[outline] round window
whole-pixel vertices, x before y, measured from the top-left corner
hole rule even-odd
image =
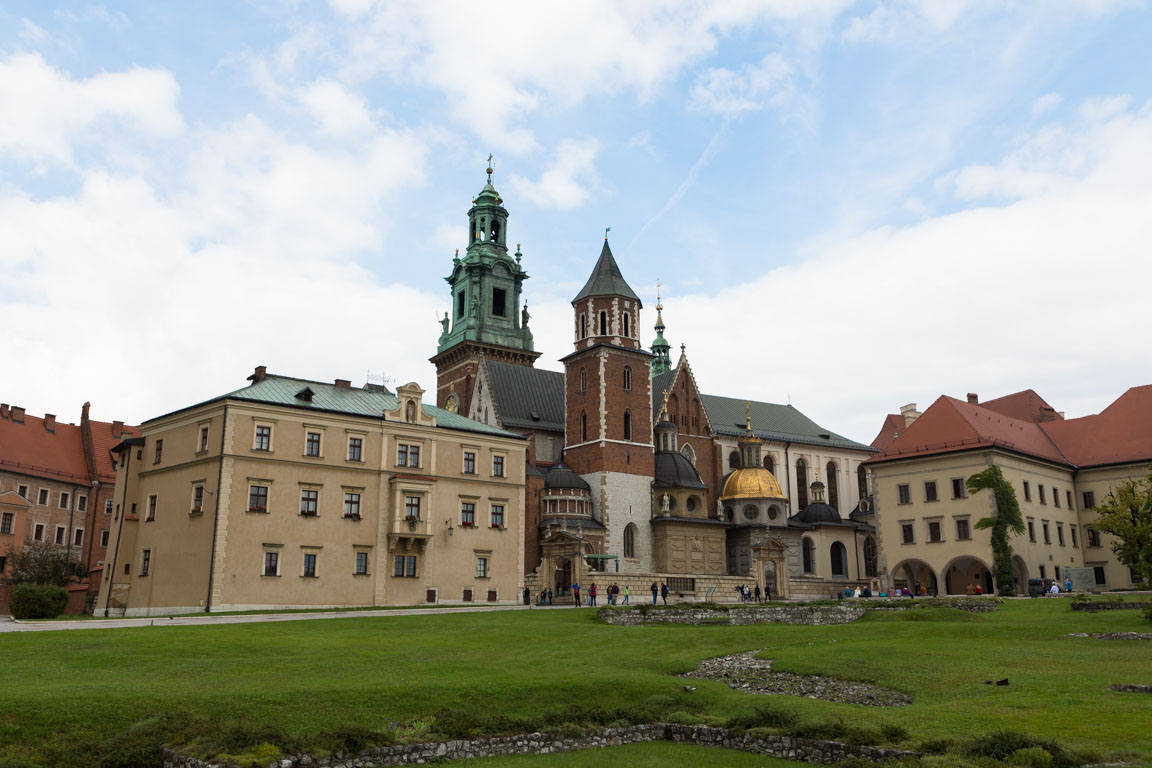
[[[687,511],[691,512],[695,510],[697,503],[696,496],[690,496],[686,501],[686,505]]]
[[[769,507],[767,514],[769,519],[774,520],[776,519],[779,513],[778,507],[774,505]]]
[[[756,506],[752,505],[747,505],[743,510],[743,514],[746,520],[755,520],[758,515],[758,510]]]

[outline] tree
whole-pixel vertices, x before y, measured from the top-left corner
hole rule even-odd
[[[4,577],[4,582],[10,584],[32,583],[37,584],[48,584],[64,587],[71,583],[75,572],[75,565],[70,561],[67,549],[58,545],[37,542],[26,544],[18,550],[10,546],[8,550],[8,562],[12,569],[10,575]]]
[[[1092,525],[1098,531],[1112,535],[1115,539],[1110,546],[1118,559],[1132,570],[1137,577],[1146,584],[1152,584],[1152,467],[1145,479],[1126,480],[1108,494],[1103,503],[1096,505],[1097,518]]]
[[[1012,562],[1013,550],[1009,542],[1010,534],[1024,534],[1025,527],[1013,487],[1004,477],[998,466],[992,466],[987,469],[968,478],[967,487],[970,494],[975,494],[984,489],[991,489],[994,493],[996,512],[994,516],[982,518],[974,526],[979,529],[991,529],[991,541],[993,552],[993,576],[998,594],[1005,597],[1014,594]]]

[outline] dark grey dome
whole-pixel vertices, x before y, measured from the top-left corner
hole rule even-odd
[[[590,488],[589,484],[573,471],[562,465],[557,465],[549,470],[545,478],[545,488],[566,489],[579,489],[590,492]]]
[[[842,523],[841,517],[835,508],[823,502],[813,502],[793,518],[799,522],[811,525],[827,524],[831,523],[836,524]]]
[[[678,432],[678,427],[670,421],[663,420],[658,422],[654,426],[654,431],[658,432],[669,431]]]
[[[702,482],[696,469],[688,459],[679,453],[667,452],[660,452],[655,454],[654,487],[661,487],[707,489],[706,485]]]

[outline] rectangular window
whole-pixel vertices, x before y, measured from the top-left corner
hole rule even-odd
[[[314,553],[305,553],[303,556],[303,577],[310,578],[315,578],[317,574],[317,555]]]
[[[956,499],[965,498],[966,494],[965,482],[963,478],[954,478],[951,480],[952,488],[952,498]]]
[[[462,503],[461,508],[461,525],[467,527],[475,525],[475,505],[472,503]]]
[[[6,571],[7,556],[0,556],[0,576]]]
[[[419,520],[420,516],[420,497],[416,496],[405,496],[405,518],[409,520]]]
[[[279,553],[276,551],[264,551],[264,561],[263,576],[279,576]]]
[[[1035,542],[1036,540],[1034,522],[1031,518],[1027,522],[1028,535],[1031,542]]]
[[[144,577],[149,575],[150,567],[150,561],[151,553],[150,549],[142,549],[142,555],[139,576]]]
[[[476,453],[465,451],[463,455],[463,473],[468,474],[476,474]]]
[[[956,520],[956,535],[958,540],[968,540],[971,538],[970,533],[969,521],[966,519]]]
[[[1089,527],[1085,529],[1088,547],[1101,547],[1101,538],[1099,532],[1093,528]]]
[[[1038,491],[1039,503],[1043,505],[1047,503],[1046,499],[1046,495],[1045,486],[1038,484],[1037,487]]]
[[[318,512],[318,491],[313,489],[305,489],[301,491],[301,497],[300,514],[304,516],[317,516]]]
[[[148,508],[146,517],[146,521],[154,521],[156,516],[157,504],[158,496],[154,494],[148,497]]]
[[[13,534],[13,529],[14,513],[6,512],[0,515],[0,534]]]
[[[1058,582],[1060,579],[1060,567],[1058,566],[1054,566],[1054,577]]]
[[[397,449],[397,454],[396,465],[400,467],[407,466],[408,460],[408,446],[404,444],[398,444]]]
[[[1029,481],[1024,481],[1023,486],[1025,501],[1031,502],[1032,498],[1031,495],[1031,489]]]
[[[88,497],[80,494],[77,498],[77,507],[78,511],[83,512],[87,512],[87,507]]]
[[[1059,508],[1060,506],[1060,495],[1058,489],[1053,485],[1052,491],[1053,503],[1054,507]]]
[[[101,530],[100,542],[100,546],[104,548],[108,547],[109,537],[110,533],[108,529]]]
[[[914,526],[910,523],[901,523],[902,543],[906,544],[910,544],[914,543]]]
[[[1058,543],[1061,547],[1065,545],[1064,534],[1064,530],[1062,524],[1058,523],[1056,524],[1057,536]]]
[[[420,467],[420,445],[411,445],[409,448],[409,467]]]
[[[1044,541],[1045,544],[1051,544],[1050,531],[1048,522],[1044,521],[1042,523],[1042,529]]]
[[[272,427],[265,425],[258,425],[255,431],[254,450],[261,451],[270,451],[271,447]]]
[[[1071,525],[1070,528],[1071,542],[1073,547],[1078,547],[1077,536],[1077,529],[1075,525]]]
[[[924,483],[925,498],[926,502],[934,502],[938,500],[937,491],[937,486],[935,481],[929,481]]]
[[[1069,510],[1073,510],[1073,498],[1071,490],[1066,490],[1066,505]]]
[[[191,513],[201,513],[203,510],[204,488],[201,484],[194,487]]]
[[[39,489],[38,494],[38,499],[37,504],[41,506],[47,506],[49,499],[49,491],[46,489]]]
[[[208,445],[209,427],[206,425],[200,427],[199,434],[198,452],[206,452]]]
[[[1040,565],[1039,568],[1039,575],[1041,579],[1047,578],[1046,577],[1046,572],[1045,565]]]
[[[78,528],[74,530],[73,546],[80,547],[83,545],[84,535],[84,529]]]
[[[354,575],[368,575],[368,564],[369,552],[355,552],[355,566]]]
[[[493,468],[492,472],[494,477],[505,477],[505,472],[504,466],[505,462],[505,456],[495,455],[493,458]]]
[[[155,445],[154,464],[160,463],[162,458],[163,440],[161,439],[157,439]]]
[[[420,467],[420,445],[398,445],[397,450],[397,466]]]
[[[114,503],[112,499],[106,499],[104,513],[106,515],[111,515],[113,510]]]
[[[940,522],[928,522],[929,540],[931,542],[941,542],[941,527]]]
[[[408,556],[398,555],[394,557],[394,577],[401,577],[412,578],[416,577],[416,556]]]
[[[67,492],[61,492],[59,496],[59,507],[62,509],[68,509],[70,501],[70,494]]]
[[[252,485],[249,489],[249,497],[248,512],[267,512],[269,489],[267,486]]]
[[[457,318],[463,318],[465,309],[465,291],[462,290],[456,294],[456,314]]]
[[[18,495],[23,498],[28,499],[29,487],[26,485],[18,485]]]
[[[477,578],[489,578],[489,561],[488,557],[478,555],[476,564]]]
[[[362,461],[362,450],[363,442],[362,438],[356,437],[350,437],[348,445],[348,460],[351,461],[358,462]]]
[[[1085,491],[1082,493],[1083,509],[1092,509],[1095,505],[1094,491]]]
[[[42,524],[35,524],[34,531],[33,540],[39,542],[44,540],[44,534],[45,526]]]
[[[902,484],[897,486],[898,494],[898,504],[908,504],[911,502],[910,491],[910,486],[906,484]]]
[[[1106,574],[1104,566],[1094,566],[1093,568],[1096,585],[1106,585]]]
[[[360,493],[346,492],[344,495],[344,517],[360,518]]]
[[[492,505],[491,510],[491,527],[498,528],[504,528],[504,505]]]
[[[305,456],[318,457],[321,455],[320,450],[320,443],[321,437],[319,432],[308,432],[306,435],[306,439]]]

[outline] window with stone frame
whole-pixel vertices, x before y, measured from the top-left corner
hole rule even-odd
[[[317,578],[317,561],[318,557],[316,553],[306,552],[303,556],[303,571],[302,576],[306,578]]]
[[[493,466],[492,473],[494,477],[505,477],[505,457],[502,455],[492,455]]]
[[[897,486],[898,496],[898,504],[910,504],[911,502],[910,486],[907,484],[900,484]]]
[[[1095,498],[1094,491],[1084,491],[1082,494],[1082,509],[1090,509],[1095,507]]]
[[[809,503],[809,485],[807,479],[807,463],[802,459],[798,459],[796,463],[796,471],[798,505],[801,510],[805,509]]]
[[[969,540],[971,537],[969,519],[956,519],[956,536],[957,540]]]
[[[318,516],[318,490],[314,489],[302,489],[300,500],[300,516]]]
[[[471,451],[465,451],[463,454],[463,467],[462,472],[465,474],[476,474],[476,453]]]
[[[938,501],[937,485],[935,481],[926,481],[924,484],[924,497],[926,502],[934,502]]]
[[[362,461],[363,438],[359,437],[349,437],[348,446],[348,461],[358,462]]]
[[[357,492],[345,492],[344,497],[344,508],[343,517],[358,519],[361,517],[361,494]]]
[[[272,427],[267,425],[257,425],[255,429],[254,443],[253,448],[257,451],[270,451],[271,447]]]
[[[394,558],[394,566],[393,577],[415,578],[417,574],[416,561],[416,557],[411,555],[396,555]]]
[[[311,457],[321,457],[321,436],[319,432],[306,432],[306,438],[305,455]]]
[[[966,497],[966,489],[965,480],[962,478],[951,478],[952,492],[952,499],[961,499]]]
[[[461,502],[461,527],[471,527],[475,525],[475,504],[470,502]]]
[[[915,544],[914,526],[911,522],[901,523],[902,544]]]
[[[1102,545],[1100,533],[1095,529],[1091,527],[1085,527],[1086,542],[1086,546],[1092,548],[1101,547]]]
[[[269,490],[268,486],[258,485],[249,485],[249,493],[248,512],[266,512],[268,503]]]
[[[369,553],[365,551],[356,551],[354,558],[354,575],[368,575]]]
[[[491,507],[491,528],[503,528],[505,523],[505,507],[501,504],[493,504]]]
[[[197,452],[204,452],[208,449],[209,427],[205,425],[200,427],[199,434],[199,439]]]
[[[145,521],[154,521],[156,517],[158,502],[158,497],[155,493],[148,497],[148,506]]]
[[[477,556],[476,565],[476,577],[479,579],[486,579],[490,577],[489,568],[489,558],[486,556]]]
[[[421,500],[419,496],[407,495],[405,498],[405,519],[411,521],[420,520],[420,512]]]
[[[941,525],[939,521],[932,521],[928,523],[928,540],[931,542],[938,542],[942,541],[942,536]]]
[[[199,484],[194,486],[193,491],[192,505],[190,513],[195,514],[203,512],[204,495],[205,487]]]

